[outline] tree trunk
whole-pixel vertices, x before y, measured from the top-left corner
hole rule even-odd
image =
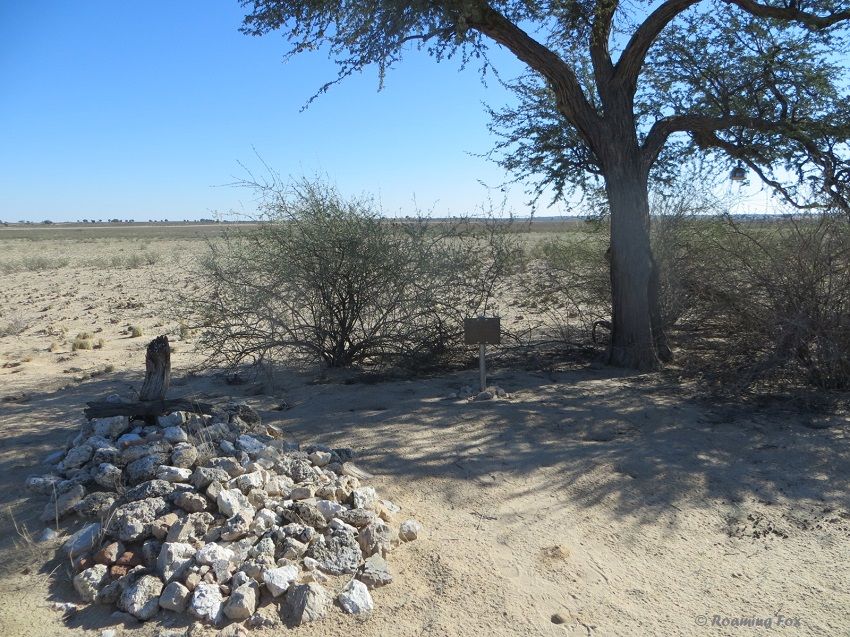
[[[606,174],[606,187],[611,213],[611,272],[612,304],[612,332],[609,353],[609,365],[648,371],[660,368],[660,359],[669,355],[661,320],[660,304],[658,296],[659,279],[650,247],[648,190],[647,177],[636,158],[627,157],[610,164]]]

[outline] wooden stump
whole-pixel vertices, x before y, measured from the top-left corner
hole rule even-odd
[[[139,401],[147,401],[164,400],[170,383],[170,375],[171,371],[170,356],[171,351],[167,335],[160,335],[148,344],[146,355],[146,375],[139,396]]]
[[[155,417],[178,411],[184,411],[202,414],[212,413],[213,405],[186,398],[164,399],[170,383],[170,347],[167,335],[158,337],[149,343],[146,353],[146,375],[137,401],[129,402],[114,402],[100,401],[88,402],[85,413],[88,418],[101,418],[119,415],[143,418],[155,423]]]

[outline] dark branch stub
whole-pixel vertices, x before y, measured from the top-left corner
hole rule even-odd
[[[148,401],[163,400],[169,387],[171,370],[170,355],[171,351],[167,336],[162,335],[152,340],[148,345],[146,355],[146,375],[139,396],[139,401]]]
[[[146,375],[137,401],[124,402],[100,401],[89,402],[85,411],[87,418],[103,418],[121,415],[133,418],[142,417],[147,419],[177,411],[184,411],[196,413],[211,413],[213,405],[186,398],[164,399],[170,384],[171,365],[170,360],[170,346],[167,336],[161,335],[148,344],[146,352]]]

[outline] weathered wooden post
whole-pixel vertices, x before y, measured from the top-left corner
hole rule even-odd
[[[464,319],[464,343],[470,345],[479,344],[480,391],[486,391],[486,344],[500,344],[501,340],[500,325],[500,317],[490,317],[480,316],[476,318],[468,318]]]
[[[164,400],[170,384],[171,363],[170,358],[170,345],[166,335],[161,335],[154,339],[148,344],[146,354],[146,375],[139,394],[139,401]]]
[[[142,418],[151,418],[177,411],[187,411],[195,413],[212,413],[213,405],[186,398],[166,399],[165,396],[169,388],[171,371],[170,348],[167,336],[163,335],[151,341],[147,346],[145,363],[146,373],[137,401],[120,400],[116,402],[110,401],[98,401],[88,402],[85,413],[88,418],[102,418],[120,415]]]

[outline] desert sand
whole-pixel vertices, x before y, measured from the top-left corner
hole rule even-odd
[[[388,560],[396,581],[373,592],[377,610],[364,622],[337,612],[324,622],[299,627],[291,634],[339,636],[686,635],[757,635],[765,628],[735,625],[742,620],[771,620],[773,630],[786,635],[850,635],[850,423],[844,415],[815,416],[769,404],[759,407],[712,403],[694,387],[672,384],[664,374],[634,374],[586,363],[522,370],[495,365],[490,381],[508,391],[509,398],[476,403],[449,396],[463,385],[475,385],[477,369],[421,379],[363,383],[347,374],[322,374],[318,369],[280,369],[273,379],[246,377],[245,384],[231,385],[219,370],[197,369],[203,354],[156,303],[159,288],[192,285],[187,266],[204,245],[196,239],[43,239],[35,242],[0,237],[0,326],[15,324],[0,344],[0,635],[31,637],[101,633],[107,627],[122,635],[150,636],[176,620],[164,611],[155,622],[117,626],[105,607],[86,607],[66,622],[50,605],[55,601],[78,601],[56,546],[29,542],[45,528],[38,520],[46,499],[28,495],[22,487],[27,476],[45,472],[43,457],[64,445],[79,427],[85,402],[140,387],[144,347],[155,334],[168,334],[175,346],[172,395],[209,398],[244,397],[290,440],[356,448],[358,466],[375,475],[370,484],[403,509],[399,519],[416,518],[426,527],[423,537],[392,552]],[[104,340],[100,349],[71,351],[71,342],[80,331]],[[154,264],[128,264],[125,256],[143,250],[160,255]],[[47,260],[41,270],[12,268],[33,254]],[[144,336],[132,338],[126,329],[140,326]],[[216,635],[212,628],[190,633]]]

